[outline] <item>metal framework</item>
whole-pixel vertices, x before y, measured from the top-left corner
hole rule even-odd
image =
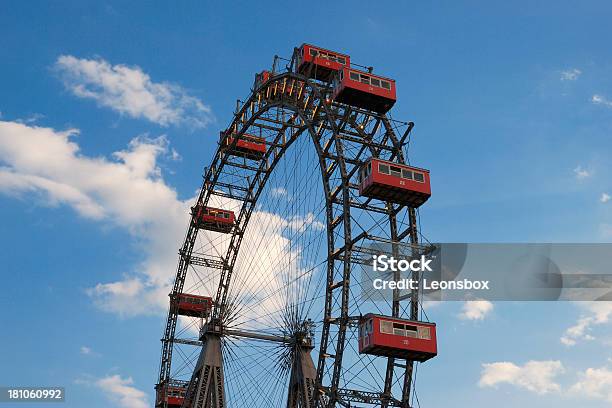
[[[296,73],[294,57],[283,72],[274,72],[270,79],[255,88],[244,102],[238,102],[233,120],[227,128],[238,134],[265,134],[267,149],[262,161],[235,158],[220,146],[205,173],[197,203],[206,206],[215,200],[233,204],[237,208],[235,224],[221,251],[208,248],[200,252],[197,236],[203,233],[193,221],[189,225],[184,242],[179,252],[179,261],[171,297],[186,291],[186,277],[196,267],[200,268],[197,279],[204,280],[203,274],[212,275],[218,290],[213,294],[214,306],[210,317],[202,317],[196,324],[197,338],[180,338],[178,308],[170,306],[162,344],[161,363],[157,388],[161,389],[174,381],[175,346],[187,346],[196,349],[192,354],[182,353],[182,372],[191,372],[183,407],[202,407],[221,408],[233,404],[225,389],[224,365],[235,344],[234,340],[272,343],[279,348],[286,364],[278,370],[288,372],[286,407],[349,407],[355,404],[388,407],[410,407],[414,363],[410,361],[366,356],[359,363],[350,348],[360,310],[356,300],[354,275],[373,244],[384,242],[390,244],[395,253],[403,245],[415,252],[423,250],[418,243],[417,216],[415,209],[358,196],[356,181],[359,167],[370,156],[406,163],[403,147],[414,124],[396,122],[383,115],[330,101],[330,85]],[[241,313],[241,307],[231,288],[244,283],[232,280],[249,224],[270,178],[287,152],[296,141],[309,139],[317,161],[322,193],[326,257],[322,260],[323,278],[319,318],[314,322],[303,320],[303,310],[287,313],[283,329],[274,335],[262,330],[231,330],[230,325]],[[394,290],[392,300],[386,304],[386,315],[419,319],[419,299],[416,290],[407,297]],[[347,381],[348,365],[364,365],[360,372],[377,371],[376,383],[360,384],[358,380]],[[356,220],[371,219],[368,228]],[[239,138],[234,136],[231,148]]]

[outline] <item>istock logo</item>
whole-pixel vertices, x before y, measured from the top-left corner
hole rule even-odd
[[[403,259],[397,260],[392,256],[390,257],[386,255],[373,255],[373,271],[384,272],[389,270],[394,271],[399,271],[403,272],[407,271],[418,272],[433,272],[429,264],[434,260],[428,259],[423,255],[418,259],[409,260]]]

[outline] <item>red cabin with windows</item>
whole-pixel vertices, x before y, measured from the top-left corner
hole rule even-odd
[[[173,305],[176,305],[178,309],[178,315],[194,317],[202,317],[209,314],[212,309],[212,299],[211,297],[182,293],[172,299]]]
[[[302,44],[298,51],[297,62],[297,69],[300,74],[307,75],[311,78],[325,81],[329,81],[334,73],[345,67],[350,67],[350,56],[307,44]]]
[[[265,142],[265,138],[252,135],[246,133],[241,135],[234,146],[232,147],[236,134],[234,133],[226,136],[224,132],[221,132],[221,148],[228,154],[243,157],[253,160],[261,160],[267,150]]]
[[[164,407],[164,403],[166,403],[168,408],[179,408],[181,407],[186,396],[188,386],[188,382],[171,380],[173,381],[169,384],[161,384],[156,387],[156,401],[155,405],[157,408]]]
[[[398,358],[423,362],[437,356],[436,324],[371,314],[363,316],[359,324],[359,352],[363,354]]]
[[[430,178],[429,170],[404,165],[375,158],[370,158],[361,168],[359,174],[359,194],[363,196],[405,205],[415,208],[419,207],[428,200],[431,195]]]
[[[265,70],[255,75],[255,79],[254,88],[258,88],[259,86],[265,82],[270,79],[271,75],[270,71]]]
[[[334,82],[333,95],[333,99],[338,102],[384,114],[389,111],[396,101],[396,87],[395,80],[379,76],[366,72],[344,67],[338,74]]]
[[[192,208],[192,213],[193,221],[199,228],[224,233],[230,233],[235,223],[235,214],[231,211],[209,207],[205,207],[199,204]]]

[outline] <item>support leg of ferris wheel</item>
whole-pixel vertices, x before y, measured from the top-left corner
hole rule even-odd
[[[297,347],[292,365],[287,404],[287,408],[311,408],[313,401],[313,395],[316,376],[316,369],[311,354],[313,347],[302,347]]]
[[[188,395],[183,404],[183,408],[226,408],[223,371],[223,362],[221,346],[221,338],[218,334],[212,333],[206,333],[203,339],[203,346],[189,386]]]

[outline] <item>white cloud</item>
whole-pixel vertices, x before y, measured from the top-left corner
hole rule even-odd
[[[579,374],[580,380],[570,388],[570,392],[582,396],[598,399],[603,399],[609,402],[612,402],[612,371],[604,367],[605,368],[589,368],[585,371]]]
[[[72,206],[82,215],[89,218],[98,219],[104,217],[104,209],[88,196],[72,186],[57,182],[46,178],[33,175],[16,173],[6,168],[0,168],[0,189],[6,193],[18,193],[27,191],[36,192],[42,192],[46,193],[48,198],[45,204],[52,205],[56,205],[59,203],[66,203]]]
[[[609,107],[612,107],[612,101],[608,100],[606,97],[596,94],[592,96],[591,101],[591,102],[595,104],[602,105]]]
[[[133,271],[126,271],[126,278],[117,282],[98,284],[88,292],[102,309],[126,315],[145,313],[156,313],[166,309],[169,288],[176,266],[176,248],[182,237],[187,224],[189,207],[193,200],[179,200],[175,191],[164,182],[157,161],[160,156],[168,155],[168,143],[164,138],[150,139],[140,137],[131,141],[127,149],[113,153],[112,158],[90,157],[82,155],[76,142],[77,130],[57,131],[53,129],[26,125],[21,123],[0,121],[0,193],[13,195],[38,194],[42,203],[48,205],[68,205],[84,218],[104,221],[106,225],[113,225],[127,229],[134,238],[143,255],[143,262]]]
[[[60,131],[13,122],[0,122],[0,193],[16,195],[39,194],[44,204],[68,205],[83,217],[126,229],[138,244],[137,248],[143,255],[143,260],[134,270],[118,271],[123,273],[116,281],[93,284],[87,291],[100,309],[126,316],[166,312],[168,305],[168,295],[176,272],[177,248],[182,241],[189,218],[189,208],[196,198],[180,200],[175,191],[163,181],[158,161],[161,157],[172,156],[167,142],[164,138],[151,139],[135,138],[125,150],[116,152],[110,157],[88,157],[82,154],[75,139],[78,134],[76,130]],[[314,233],[325,230],[325,226],[312,212],[285,219],[275,214],[259,210],[253,213],[234,273],[234,280],[238,282],[242,294],[255,310],[278,311],[280,290],[287,281],[289,272],[295,277],[314,265],[304,265],[300,260],[300,249],[291,244],[290,235],[302,233],[307,227]],[[223,254],[230,238],[216,234],[212,250]],[[201,278],[190,273],[185,288],[202,287]],[[211,206],[236,210],[239,203],[225,201],[211,202]],[[197,238],[210,242],[207,231],[201,231]],[[258,269],[262,275],[252,280],[252,269]],[[201,288],[212,293],[215,287]],[[261,242],[272,243],[260,247]]]
[[[308,213],[304,216],[295,216],[286,222],[288,226],[292,230],[302,232],[307,228],[309,228],[320,231],[325,229],[325,224],[317,220],[313,213]]]
[[[481,387],[495,387],[500,384],[510,384],[540,394],[546,394],[552,392],[556,392],[560,390],[560,385],[555,382],[555,377],[564,372],[563,364],[559,361],[529,361],[521,367],[511,362],[498,362],[487,364],[482,364],[483,368],[478,385]]]
[[[567,329],[565,333],[560,340],[564,345],[569,346],[575,346],[578,340],[594,340],[594,337],[588,333],[591,327],[592,322],[592,318],[588,317],[584,317],[579,319],[575,325]]]
[[[578,79],[582,72],[580,69],[573,68],[573,69],[566,70],[561,72],[561,77],[559,78],[563,81],[574,81]]]
[[[582,315],[575,324],[567,329],[561,338],[560,341],[567,346],[574,346],[580,341],[585,341],[594,340],[595,338],[591,333],[593,325],[601,325],[609,322],[612,315],[612,302],[607,302],[600,301],[596,302],[580,302],[580,306],[588,313]]]
[[[275,187],[271,189],[271,195],[275,197],[286,197],[288,194],[287,190],[281,187]]]
[[[132,277],[128,277],[124,280],[108,283],[99,283],[92,288],[87,289],[86,293],[93,298],[101,309],[118,313],[122,315],[129,315],[142,313],[146,312],[137,308],[133,310],[134,300],[140,296],[143,300],[142,305],[147,305],[156,304],[155,299],[145,292],[145,285],[140,278]],[[159,307],[163,307],[160,303]]]
[[[23,119],[19,119],[15,121],[17,122],[27,124],[34,124],[38,122],[40,120],[44,118],[44,115],[36,113],[33,114]]]
[[[79,352],[80,350],[80,354],[91,357],[100,357],[100,354],[96,352],[91,348],[87,346],[81,346]]]
[[[133,381],[131,377],[123,379],[119,374],[98,379],[95,384],[98,388],[105,392],[107,398],[119,407],[130,408],[148,408],[149,405],[146,396],[145,392],[133,387]]]
[[[494,305],[490,301],[482,300],[471,300],[465,302],[463,306],[462,311],[459,316],[461,319],[468,320],[484,320],[485,317],[493,311]]]
[[[603,203],[607,203],[612,197],[608,194],[604,192],[601,196],[600,198],[600,202]]]
[[[177,125],[185,125],[196,128],[204,127],[213,120],[211,109],[198,99],[190,95],[180,86],[166,82],[156,83],[138,66],[130,67],[123,65],[113,65],[102,59],[80,59],[70,55],[62,55],[57,60],[54,66],[68,90],[78,97],[95,100],[99,105],[113,109],[123,115],[127,115],[134,118],[143,118],[162,126]]]
[[[592,172],[586,169],[582,168],[580,165],[573,169],[576,178],[579,180],[581,180],[590,177],[592,174]]]

